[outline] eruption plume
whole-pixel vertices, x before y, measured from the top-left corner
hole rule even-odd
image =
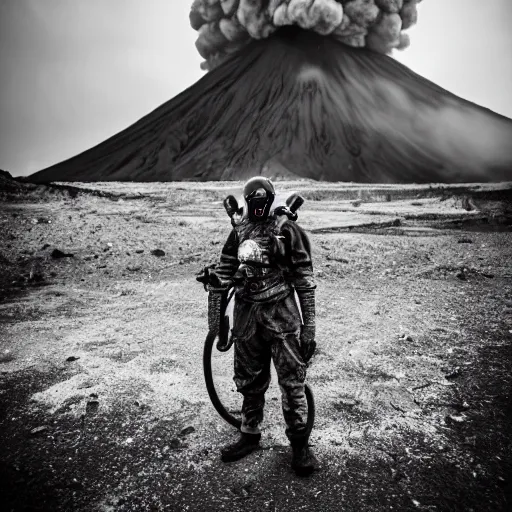
[[[416,23],[417,17],[416,5],[422,0],[193,0],[190,16],[191,27],[199,32],[196,46],[201,56],[207,60],[201,65],[203,69],[211,70],[252,39],[266,39],[280,27],[294,25],[304,29],[313,31],[321,35],[329,35],[343,43],[353,47],[366,47],[382,54],[390,53],[394,48],[403,49],[409,45],[409,38],[402,31]]]
[[[196,47],[205,60],[203,67],[209,71],[197,83],[120,133],[86,152],[33,175],[33,181],[147,181],[244,179],[262,172],[272,176],[311,178],[319,180],[369,182],[452,182],[512,180],[512,121],[460,98],[418,75],[388,55],[392,50],[407,47],[408,37],[403,33],[417,21],[417,0],[193,0],[189,23],[198,31]]]

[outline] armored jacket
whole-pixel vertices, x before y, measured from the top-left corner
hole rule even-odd
[[[286,297],[294,289],[315,289],[310,242],[303,229],[294,222],[287,220],[282,224],[271,216],[268,220],[261,222],[251,222],[246,219],[233,228],[222,250],[219,266],[215,273],[225,282],[230,282],[236,287],[238,298],[250,302],[274,302]]]

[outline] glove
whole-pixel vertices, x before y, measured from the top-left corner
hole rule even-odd
[[[301,308],[303,320],[303,325],[301,333],[301,348],[304,361],[308,363],[316,350],[315,333],[315,289],[313,288],[296,290]]]
[[[221,305],[223,290],[214,289],[210,288],[208,298],[208,328],[210,332],[219,333],[220,329],[221,311]]]
[[[303,325],[301,335],[301,345],[302,355],[305,362],[309,363],[316,349],[315,332],[315,325]]]
[[[215,264],[204,267],[200,272],[196,273],[196,280],[201,283],[203,284],[205,291],[208,291],[208,285],[211,284],[210,281],[211,276],[212,272],[216,269],[216,265]]]

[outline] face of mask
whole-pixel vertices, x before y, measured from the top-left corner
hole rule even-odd
[[[246,199],[248,206],[248,211],[249,217],[251,221],[256,221],[265,220],[268,216],[269,211],[271,203],[271,198],[268,197],[266,191],[262,189],[259,189],[254,192],[248,197]]]
[[[244,188],[244,196],[247,204],[249,220],[253,222],[260,222],[267,219],[275,196],[275,192],[272,183],[265,178],[258,177],[249,180]]]

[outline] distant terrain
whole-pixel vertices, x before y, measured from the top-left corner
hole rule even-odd
[[[207,328],[207,295],[193,276],[205,264],[215,261],[231,227],[220,202],[228,193],[240,193],[242,182],[174,183],[65,183],[38,185],[16,182],[1,174],[0,191],[0,463],[0,493],[4,510],[65,511],[143,511],[160,510],[221,511],[380,511],[385,510],[510,511],[512,424],[511,393],[512,359],[512,183],[456,185],[372,185],[291,181],[275,183],[282,192],[299,191],[306,199],[298,220],[311,237],[317,283],[318,352],[307,376],[316,396],[317,420],[311,441],[324,469],[306,481],[297,479],[291,470],[275,378],[269,391],[262,449],[232,465],[221,464],[218,450],[236,434],[217,414],[208,400],[202,373],[202,347]],[[232,387],[230,354],[215,354],[214,369],[222,398],[233,411],[240,407]]]
[[[295,28],[285,28],[265,40],[252,42],[190,87],[119,133],[78,155],[33,174],[30,178],[34,182],[70,181],[88,182],[105,181],[188,181],[239,180],[259,173],[288,179],[307,178],[323,181],[347,181],[373,183],[479,182],[512,180],[512,120],[456,96],[420,76],[392,58],[363,48],[353,48],[331,38]]]

